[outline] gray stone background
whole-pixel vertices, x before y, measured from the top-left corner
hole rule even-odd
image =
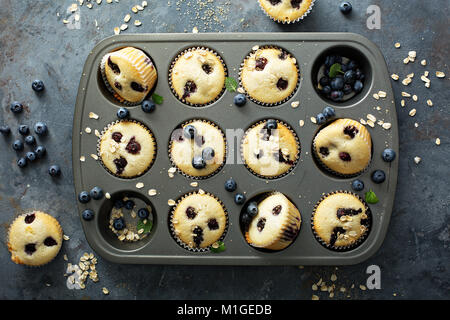
[[[449,51],[449,0],[424,1],[420,0],[353,0],[353,13],[346,17],[339,12],[337,0],[317,0],[312,13],[301,23],[283,26],[272,22],[257,5],[256,0],[196,0],[164,1],[148,0],[148,7],[135,17],[130,7],[141,2],[121,0],[108,5],[106,0],[90,9],[85,4],[78,9],[80,29],[71,29],[72,24],[64,25],[63,20],[68,18],[67,8],[75,1],[65,0],[0,0],[0,123],[8,124],[14,131],[19,123],[33,124],[40,120],[48,122],[50,133],[45,140],[48,158],[21,171],[16,165],[16,156],[10,145],[13,139],[0,137],[0,235],[3,240],[0,245],[0,299],[222,299],[312,299],[311,285],[322,278],[330,284],[330,274],[337,274],[336,287],[347,287],[347,294],[335,294],[337,299],[381,299],[450,299],[449,242],[449,139],[448,76],[450,72],[447,62]],[[84,251],[91,252],[83,234],[76,206],[71,165],[71,137],[73,110],[82,67],[89,52],[100,40],[113,34],[113,28],[121,25],[126,12],[143,22],[139,28],[132,25],[122,33],[191,32],[196,25],[200,32],[253,32],[298,31],[353,32],[360,33],[376,43],[385,55],[390,72],[404,76],[412,71],[416,73],[413,83],[405,90],[419,95],[419,102],[400,108],[402,84],[394,83],[400,134],[400,167],[395,205],[387,236],[382,247],[372,258],[358,265],[342,267],[244,267],[121,265],[109,263],[98,257],[99,283],[88,282],[85,290],[69,290],[66,286],[64,253],[75,263]],[[5,241],[9,224],[18,213],[31,208],[38,208],[54,215],[61,223],[70,240],[65,242],[59,256],[48,265],[37,269],[19,266],[11,262]],[[373,263],[381,268],[381,290],[360,290],[358,285],[367,283],[366,268]],[[371,3],[381,7],[381,30],[369,30],[366,26],[366,9]],[[36,78],[42,79],[46,86],[45,94],[39,98],[31,89],[31,82]],[[26,105],[25,113],[15,117],[9,110],[9,102],[19,100]],[[46,172],[51,163],[58,163],[62,168],[62,178],[54,180]],[[432,82],[430,89],[426,89],[418,78],[425,70],[430,70]],[[401,62],[410,50],[416,50],[418,57],[415,63],[405,66]],[[433,75],[436,70],[444,71],[448,78],[439,80]],[[413,107],[417,109],[416,117],[408,117],[408,111]],[[423,161],[417,166],[412,159],[419,155]],[[418,62],[424,58],[429,62],[425,69]],[[430,97],[435,106],[431,108],[424,103]],[[102,292],[102,286],[111,290],[107,297]],[[328,294],[318,292],[321,299],[328,299]],[[402,48],[394,49],[394,42],[401,42]],[[441,146],[434,145],[437,137],[441,139]]]

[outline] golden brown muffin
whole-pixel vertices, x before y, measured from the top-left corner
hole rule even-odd
[[[258,0],[263,10],[275,21],[284,23],[288,23],[295,22],[301,19],[309,13],[310,9],[313,5],[314,1],[310,0]]]

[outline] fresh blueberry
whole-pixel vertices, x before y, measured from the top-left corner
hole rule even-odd
[[[354,191],[362,191],[364,189],[364,185],[363,181],[362,181],[358,179],[357,179],[352,182],[352,187]]]
[[[356,73],[352,70],[349,70],[344,73],[344,82],[348,84],[350,84],[354,83],[356,77]]]
[[[341,77],[336,77],[332,79],[330,83],[332,89],[335,90],[341,90],[343,88],[344,84],[344,79]]]
[[[121,107],[117,112],[117,117],[120,119],[124,119],[128,117],[129,115],[129,110],[123,107]]]
[[[29,134],[29,130],[30,131],[28,126],[23,124],[21,126],[20,124],[18,130],[21,135],[25,135]]]
[[[10,108],[10,109],[12,112],[17,114],[22,112],[23,110],[23,106],[20,102],[16,101],[15,101],[11,103]]]
[[[319,82],[322,87],[323,87],[329,84],[330,80],[328,77],[324,76],[320,78]]]
[[[237,188],[237,184],[235,180],[231,178],[229,179],[225,182],[225,190],[229,192],[234,192],[236,189]]]
[[[0,126],[0,133],[4,135],[9,135],[11,131],[11,130],[8,126],[4,125],[5,126]]]
[[[37,135],[41,136],[45,135],[48,131],[48,127],[47,127],[46,123],[42,122],[37,122],[34,127],[34,130]]]
[[[348,71],[349,69],[348,64],[341,64],[341,71],[344,72]]]
[[[241,220],[242,224],[246,227],[251,223],[252,219],[252,218],[248,213],[244,213],[241,217]]]
[[[359,69],[357,69],[355,73],[355,76],[357,80],[359,80],[364,81],[365,77],[365,74]]]
[[[132,210],[134,208],[135,204],[133,200],[127,200],[125,203],[125,208],[129,210]]]
[[[37,79],[32,82],[32,89],[37,92],[39,92],[43,91],[45,87],[43,82],[44,81],[40,80]]]
[[[121,230],[125,228],[125,222],[123,218],[115,218],[113,222],[113,226],[115,230]]]
[[[334,56],[335,62],[336,63],[342,64],[342,56],[338,55],[336,55]]]
[[[116,200],[114,204],[114,207],[117,209],[119,209],[125,206],[125,204],[123,200],[121,199],[117,200]]]
[[[354,91],[357,93],[361,92],[362,91],[364,86],[362,82],[360,80],[356,80],[353,86]]]
[[[325,59],[325,63],[324,61],[325,66],[329,68],[330,67],[335,63],[335,56],[330,55],[332,56],[327,56]]]
[[[57,177],[61,175],[61,170],[59,166],[57,165],[52,165],[51,167],[50,165],[48,172],[49,170],[49,174],[53,177]]]
[[[326,87],[325,85],[322,89],[322,93],[327,96],[328,95],[330,94],[332,90],[330,86],[328,84]]]
[[[245,195],[241,193],[237,193],[234,200],[236,204],[240,205],[244,203],[246,199]]]
[[[91,200],[91,196],[90,196],[89,192],[85,191],[81,191],[78,196],[78,199],[80,203],[87,203]]]
[[[34,138],[35,137],[30,135],[26,137],[25,138],[24,140],[27,145],[34,145],[36,143],[36,139]]]
[[[396,155],[396,152],[392,149],[388,148],[384,150],[382,154],[382,159],[387,162],[391,162],[395,159]]]
[[[215,153],[214,149],[210,147],[206,147],[206,148],[202,150],[202,158],[206,161],[212,160],[214,158],[215,154]]]
[[[353,89],[352,85],[348,84],[345,84],[343,89],[343,93],[345,94],[349,94],[352,93]]]
[[[234,98],[234,104],[239,107],[244,106],[246,103],[246,96],[244,94],[240,93],[241,94],[237,94]]]
[[[103,191],[100,187],[96,186],[90,190],[90,195],[94,200],[98,200],[102,199],[104,195]]]
[[[192,125],[187,125],[186,127],[185,125],[183,132],[184,132],[184,136],[189,139],[194,139],[194,138],[196,135],[196,128]]]
[[[149,216],[149,212],[147,208],[142,208],[138,210],[137,214],[139,217],[139,218],[143,219],[147,219]]]
[[[333,108],[329,106],[328,106],[324,108],[322,112],[324,116],[328,119],[333,117],[335,116],[335,112],[334,108]]]
[[[352,60],[350,61],[349,61],[348,65],[347,63],[348,70],[355,70],[357,68],[357,64],[356,61]]]
[[[274,119],[271,119],[267,120],[267,121],[265,125],[265,129],[272,130],[273,130],[277,129],[278,124],[276,120]]]
[[[347,1],[345,1],[341,3],[339,7],[340,11],[344,14],[349,14],[352,10],[352,5]]]
[[[334,101],[338,101],[336,102],[342,101],[344,94],[344,92],[339,90],[335,90],[337,91],[332,91],[330,95],[330,98]]]
[[[254,217],[257,215],[258,211],[258,206],[256,202],[252,202],[247,206],[247,210],[246,211],[249,216]]]
[[[142,109],[145,113],[149,113],[153,112],[156,108],[156,107],[155,103],[149,100],[144,100],[141,107]]]
[[[200,156],[194,156],[193,160],[192,161],[192,166],[196,169],[202,169],[206,167],[206,163],[204,159]]]
[[[326,122],[326,118],[324,114],[322,113],[318,113],[320,114],[317,114],[316,118],[317,124],[322,124]]]
[[[21,168],[25,167],[27,164],[27,159],[23,157],[19,158],[17,161],[17,165]]]
[[[379,184],[385,181],[386,177],[385,172],[381,170],[377,170],[373,172],[371,176],[373,182]]]
[[[24,149],[24,145],[22,141],[20,140],[15,140],[12,145],[13,149],[16,151],[22,151]]]
[[[82,212],[82,218],[87,221],[89,221],[93,219],[94,217],[94,212],[92,210],[88,209],[87,209]]]
[[[43,146],[37,146],[34,152],[35,152],[38,158],[41,158],[45,156],[46,152],[46,148]]]
[[[26,157],[28,161],[32,162],[36,160],[37,156],[36,156],[35,152],[30,151],[26,153]]]

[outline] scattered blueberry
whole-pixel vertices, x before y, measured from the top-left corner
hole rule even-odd
[[[235,105],[240,107],[245,105],[246,103],[246,97],[245,95],[240,93],[241,94],[237,94],[234,98],[234,103]]]
[[[15,140],[12,145],[13,149],[16,151],[22,151],[24,149],[24,145],[22,141],[20,140]]]
[[[353,70],[349,70],[344,73],[344,77],[343,78],[345,83],[350,84],[354,83],[354,82],[356,78],[356,74]]]
[[[328,106],[323,109],[322,113],[327,119],[331,118],[335,116],[335,112],[334,108],[333,108],[329,106]]]
[[[396,155],[395,151],[392,149],[388,148],[383,151],[382,156],[383,160],[387,162],[391,162],[395,159]]]
[[[361,92],[362,91],[364,86],[362,82],[360,80],[356,80],[353,86],[354,91],[357,93]]]
[[[27,165],[27,161],[26,158],[22,157],[23,158],[19,158],[17,161],[17,165],[21,168],[25,167]]]
[[[247,213],[244,213],[241,218],[241,221],[243,225],[247,227],[251,222],[252,221],[252,217]]]
[[[26,157],[28,161],[32,162],[36,160],[37,157],[35,153],[31,151],[30,151],[26,153]]]
[[[48,128],[46,124],[42,122],[37,122],[34,127],[34,129],[35,133],[41,136],[46,134],[48,132]]]
[[[192,125],[188,125],[184,127],[184,136],[189,139],[194,139],[194,138],[196,134],[196,128]]]
[[[237,184],[235,180],[231,178],[229,179],[225,182],[225,190],[229,192],[234,192],[236,189],[237,188]]]
[[[129,110],[123,107],[121,107],[117,112],[117,117],[120,119],[124,119],[128,117],[129,115]]]
[[[81,191],[78,196],[78,199],[80,203],[87,203],[91,200],[91,196],[90,196],[89,192],[85,191]]]
[[[345,1],[341,3],[339,7],[340,11],[344,14],[349,14],[352,10],[352,5],[347,1]]]
[[[156,107],[155,103],[149,100],[144,100],[141,107],[142,109],[145,113],[149,113],[153,112],[156,108]]]
[[[326,76],[324,76],[320,78],[319,82],[322,87],[327,86],[329,83],[329,78]]]
[[[258,207],[256,202],[252,202],[247,206],[247,210],[246,210],[248,215],[252,217],[255,217],[257,215],[258,211]]]
[[[114,218],[113,225],[114,229],[119,230],[121,230],[125,228],[125,222],[123,218],[116,218],[115,220]]]
[[[200,156],[194,156],[192,162],[192,166],[196,169],[202,169],[206,167],[206,163],[204,159]]]
[[[240,205],[244,203],[246,199],[245,195],[241,193],[237,193],[235,196],[235,200],[234,198],[235,203]]]
[[[364,185],[363,181],[362,181],[358,179],[357,179],[352,182],[352,187],[354,191],[362,191],[364,189]]]
[[[140,218],[143,219],[147,219],[149,216],[149,212],[147,208],[142,208],[140,209],[139,209],[137,213]]]
[[[9,135],[11,131],[9,127],[5,125],[4,126],[0,126],[0,133],[4,135]]]
[[[37,146],[34,152],[35,152],[37,157],[40,158],[44,157],[46,153],[46,148],[43,146]]]
[[[266,121],[265,128],[269,130],[273,130],[277,129],[278,124],[276,120],[274,119],[270,119]]]
[[[125,206],[125,204],[123,200],[121,199],[117,200],[116,200],[114,204],[114,207],[117,209],[119,209]]]
[[[134,208],[135,204],[133,200],[127,200],[125,203],[125,208],[129,210],[132,210]]]
[[[214,149],[210,147],[206,147],[206,148],[202,150],[202,158],[206,161],[212,160],[214,158],[215,154],[215,153]]]
[[[96,186],[90,190],[90,195],[94,200],[98,200],[102,199],[104,195],[103,191],[100,187]]]
[[[20,102],[16,101],[15,101],[11,103],[10,108],[10,109],[12,112],[17,114],[22,112],[23,110],[23,106]]]
[[[18,130],[21,135],[25,135],[29,134],[29,130],[30,131],[28,126],[26,125],[22,125],[24,124],[20,125],[19,126]]]
[[[35,137],[30,135],[26,137],[25,138],[24,140],[27,145],[34,145],[36,143],[36,139],[34,138]]]
[[[386,176],[385,175],[384,171],[381,170],[377,170],[373,172],[371,177],[373,182],[379,184],[385,181]]]
[[[330,83],[331,87],[331,89],[336,90],[341,90],[344,86],[344,79],[342,77],[336,76],[338,77],[333,78]]]
[[[32,89],[37,92],[39,92],[43,91],[45,87],[43,82],[44,81],[40,80],[37,79],[32,82]]]
[[[93,219],[94,217],[94,212],[92,210],[88,209],[87,209],[82,212],[82,218],[87,221],[89,221]]]
[[[61,175],[61,170],[59,166],[57,165],[52,165],[51,167],[50,165],[49,171],[48,169],[50,175],[53,177],[57,177]]]
[[[321,124],[325,123],[326,119],[325,115],[323,113],[319,113],[318,115],[317,113],[316,120],[317,124]]]

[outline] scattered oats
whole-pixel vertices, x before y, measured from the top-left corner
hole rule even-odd
[[[445,73],[441,71],[436,71],[436,77],[439,78],[444,78],[445,77]]]
[[[168,201],[168,205],[170,206],[174,206],[176,204],[174,200],[173,199],[169,199]]]
[[[148,194],[149,196],[153,196],[157,194],[157,190],[155,189],[149,189]]]
[[[395,74],[393,74],[392,73],[391,78],[396,81],[399,80],[399,75]]]
[[[142,3],[142,7],[144,7],[144,8],[148,5],[147,1],[143,1]]]
[[[410,94],[406,92],[401,92],[401,95],[404,97],[411,97],[411,94]]]
[[[93,5],[92,3],[89,3],[85,5],[90,9],[92,9]]]
[[[417,102],[418,100],[418,96],[417,95],[413,95],[412,97],[413,101]]]
[[[140,20],[135,20],[134,23],[135,26],[141,26],[142,24]]]
[[[312,295],[311,301],[312,300],[319,300],[319,297],[316,295]]]
[[[96,129],[95,128],[94,133],[97,137],[100,137],[101,136],[100,132]]]
[[[123,19],[125,23],[128,23],[130,21],[131,17],[131,16],[132,15],[128,14],[123,18],[125,19]]]
[[[145,9],[140,5],[136,5],[136,7],[139,11],[143,11]]]
[[[140,182],[139,181],[136,185],[136,188],[140,189],[144,187],[144,183]]]
[[[419,125],[417,122],[413,124],[415,125],[414,126],[417,128]]]
[[[74,20],[78,22],[80,19],[80,15],[79,14],[75,14],[74,16]]]
[[[378,94],[379,97],[382,98],[386,98],[387,94],[385,91],[379,91]]]
[[[172,167],[168,169],[168,173],[175,173],[177,169],[176,167]]]
[[[362,285],[360,285],[359,288],[364,291],[367,289],[366,286]]]
[[[375,127],[375,123],[371,120],[367,120],[367,124],[371,127],[374,128]]]
[[[92,131],[90,127],[86,127],[85,130],[86,133],[90,134]]]
[[[96,2],[99,6],[102,2],[102,0],[96,0]]]
[[[94,160],[98,160],[98,156],[96,154],[92,154],[90,155]]]
[[[406,78],[402,80],[402,84],[405,86],[409,85],[412,81],[411,78]]]
[[[328,291],[328,288],[325,283],[321,285],[320,290],[321,291],[323,292]]]
[[[174,178],[174,174],[169,172],[168,174],[169,178]]]
[[[422,66],[426,66],[427,64],[427,62],[424,58],[422,61],[421,59],[421,64]]]
[[[123,31],[127,29],[128,27],[128,25],[127,24],[123,24],[120,26],[120,30]]]
[[[64,24],[68,24],[70,22],[68,20],[64,19],[63,22]]]
[[[426,82],[425,85],[426,88],[429,88],[430,86],[430,82]]]
[[[94,119],[99,119],[99,116],[93,112],[89,112],[89,118]]]
[[[294,101],[291,103],[291,107],[293,108],[297,108],[299,106],[300,102],[298,101]]]
[[[400,48],[401,46],[402,45],[398,42],[394,44],[395,49],[396,48]]]
[[[256,45],[252,47],[252,51],[257,51],[259,49],[259,45]]]
[[[391,127],[391,123],[383,123],[381,126],[384,128],[382,129],[389,130]]]
[[[334,282],[338,279],[337,278],[336,274],[332,274],[330,280]]]
[[[403,61],[404,64],[408,64],[410,60],[409,59],[407,56]]]
[[[409,113],[409,114],[411,117],[415,116],[417,111],[415,110],[417,109],[412,109]]]
[[[137,7],[135,6],[134,7],[133,6],[131,10],[133,11],[131,12],[137,13],[138,11]]]
[[[81,162],[85,162],[86,159],[85,156],[81,156],[80,159]]]
[[[414,161],[417,165],[418,164],[421,162],[421,158],[417,156],[415,158],[414,156]]]
[[[371,114],[367,114],[367,119],[372,121],[375,122],[376,122],[376,117],[375,116]]]
[[[68,257],[66,253],[65,255],[64,253],[63,258],[65,261],[68,261]]]
[[[105,295],[108,295],[109,294],[109,290],[105,287],[104,288],[103,286],[102,291]]]
[[[401,106],[404,107],[405,107],[405,101],[403,98],[401,101]]]
[[[299,126],[302,127],[303,127],[305,122],[303,121],[305,120],[299,120]]]
[[[317,122],[316,118],[315,117],[311,117],[310,119],[312,123],[316,124]]]
[[[425,75],[422,75],[421,78],[422,81],[426,83],[429,83],[430,82],[430,78],[429,80]]]
[[[80,6],[82,6],[84,2],[84,0],[78,0]]]
[[[78,6],[76,3],[73,3],[69,8],[69,11],[72,13],[74,13],[76,10],[77,12]]]
[[[106,0],[108,4],[111,4],[112,2],[112,0]]]
[[[111,199],[111,197],[110,193],[106,192],[105,194],[105,198],[107,199]]]
[[[332,291],[331,293],[330,291],[329,298],[333,298],[334,297],[334,293]]]
[[[366,120],[365,120],[361,118],[360,121],[361,124],[366,125],[367,124]]]
[[[114,30],[114,34],[116,35],[120,34],[120,28],[119,27],[115,27]]]
[[[431,107],[433,106],[433,103],[431,99],[428,99],[427,101],[427,105]]]
[[[64,240],[66,241],[70,240],[70,237],[64,234],[63,237]]]
[[[198,194],[202,195],[206,193],[205,192],[203,189],[199,189],[198,192]]]
[[[379,100],[380,96],[376,93],[374,93],[373,96],[374,99]]]
[[[312,290],[315,291],[319,290],[318,289],[318,286],[315,284],[312,285]]]
[[[435,143],[437,144],[435,145],[440,145],[441,143],[440,138],[436,138]]]
[[[195,27],[192,29],[192,33],[198,33],[199,32],[197,27]]]
[[[198,185],[198,182],[192,182],[191,181],[190,186],[195,187],[199,186]]]
[[[345,291],[346,293],[346,288],[345,287],[341,287],[340,290],[340,292],[344,293]]]
[[[240,86],[237,90],[238,92],[244,94],[245,92],[245,90],[241,87]]]
[[[429,76],[429,71],[424,71],[424,76],[427,77]]]
[[[411,78],[411,80],[414,76],[414,73],[411,73],[407,75],[407,78]]]

